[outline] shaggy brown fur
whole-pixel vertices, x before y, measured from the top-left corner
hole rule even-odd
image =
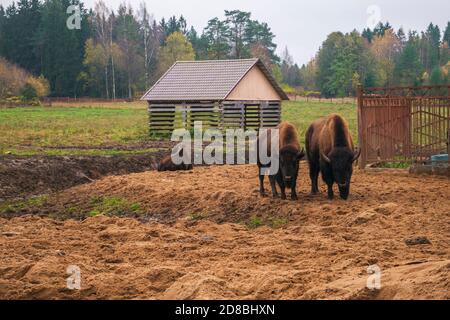
[[[191,170],[193,167],[191,163],[187,165],[183,163],[178,165],[174,164],[170,154],[162,159],[158,165],[157,170],[160,171],[174,171]]]
[[[337,114],[331,114],[326,117],[320,119],[313,122],[306,133],[305,141],[310,169],[310,176],[312,184],[311,192],[314,194],[318,192],[318,185],[317,178],[320,171],[323,179],[328,185],[328,194],[329,198],[333,198],[333,192],[332,187],[334,182],[338,183],[341,196],[343,199],[347,199],[349,191],[352,172],[352,163],[359,157],[359,153],[354,151],[354,146],[347,122],[342,117]]]
[[[291,196],[293,200],[297,199],[296,188],[296,184],[299,167],[299,162],[305,155],[304,150],[300,150],[300,144],[298,140],[298,133],[296,128],[288,122],[282,122],[277,128],[279,131],[279,169],[277,173],[269,176],[273,196],[278,197],[275,183],[277,182],[281,190],[281,198],[286,200],[285,188],[291,189]],[[258,162],[260,185],[260,193],[265,196],[264,183],[264,176],[261,172],[261,168],[270,166],[269,165],[265,166],[260,163],[258,153]],[[267,148],[269,155],[271,148],[271,130],[268,130],[267,141],[261,141],[262,144],[267,143]]]

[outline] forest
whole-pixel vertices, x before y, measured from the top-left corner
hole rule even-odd
[[[201,32],[190,25],[184,16],[164,18],[158,21],[143,1],[138,9],[124,3],[115,10],[109,7],[102,1],[98,1],[93,8],[87,8],[81,0],[20,0],[6,7],[0,7],[0,98],[53,96],[64,97],[100,97],[110,99],[122,98],[131,99],[138,97],[147,89],[177,60],[234,59],[257,57],[263,61],[288,93],[305,94],[319,94],[325,97],[354,96],[357,85],[380,86],[435,84],[449,84],[450,58],[450,21],[443,31],[431,22],[425,31],[395,29],[387,22],[378,24],[374,29],[354,30],[348,33],[336,32],[329,34],[312,60],[301,66],[294,61],[286,46],[279,57],[276,52],[275,35],[267,23],[253,19],[251,13],[237,10],[225,11],[223,17],[212,17]],[[67,8],[72,5],[78,6],[81,23],[80,28],[70,30],[66,25],[68,17]]]

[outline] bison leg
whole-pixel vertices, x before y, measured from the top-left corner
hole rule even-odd
[[[327,184],[328,190],[328,199],[332,200],[334,197],[333,187],[333,183],[329,184]]]
[[[333,187],[334,180],[332,171],[330,166],[326,164],[321,164],[322,177],[324,181],[327,185],[328,189],[328,197],[330,200],[334,198]]]
[[[286,200],[286,196],[285,189],[286,191],[286,186],[282,177],[281,172],[279,172],[276,176],[276,181],[278,184],[280,188],[281,194],[281,198],[282,200]]]
[[[311,194],[314,195],[318,193],[319,192],[318,185],[318,178],[320,170],[319,166],[316,164],[310,163],[310,170],[311,188]]]
[[[269,179],[272,191],[273,198],[277,198],[278,197],[278,193],[276,187],[276,180],[275,176],[269,176]]]
[[[264,187],[264,175],[259,174],[261,175],[259,175],[260,189],[260,195],[262,196],[266,196],[265,190]]]
[[[298,200],[298,197],[295,189],[292,189],[291,195],[291,199],[294,200]]]

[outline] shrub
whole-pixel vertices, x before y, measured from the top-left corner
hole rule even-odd
[[[37,93],[35,89],[31,84],[27,83],[22,89],[21,91],[21,95],[22,101],[26,102],[30,102],[38,98],[38,97]]]
[[[21,96],[20,97],[21,102],[34,103],[39,103],[38,99],[46,96],[49,94],[50,88],[48,81],[42,76],[37,78],[31,75],[21,68],[13,64],[2,58],[0,58],[0,100],[7,100],[8,98]]]

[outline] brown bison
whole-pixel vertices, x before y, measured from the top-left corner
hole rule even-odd
[[[295,127],[291,124],[287,122],[282,122],[277,128],[279,131],[279,149],[278,153],[279,161],[279,168],[276,174],[269,175],[269,179],[273,197],[278,197],[278,193],[276,187],[276,182],[279,185],[282,199],[286,199],[285,188],[291,189],[291,196],[292,200],[297,200],[296,186],[299,167],[299,161],[305,157],[304,149],[300,149],[300,145],[298,139],[298,133]],[[259,151],[258,153],[258,161],[257,161],[259,172],[260,190],[260,194],[264,196],[265,195],[264,184],[264,175],[260,169],[270,167],[270,164],[264,165],[260,162]],[[267,141],[267,148],[269,154],[270,152],[270,134],[271,130],[268,130]],[[259,138],[258,140],[258,147],[259,145]],[[261,143],[265,143],[262,140]]]
[[[179,164],[175,164],[172,159],[171,155],[169,155],[165,157],[157,164],[156,169],[159,171],[175,171],[192,170],[193,168],[192,164],[187,164],[183,163]],[[182,148],[179,152],[179,156],[182,157],[183,155],[183,150]]]
[[[310,171],[310,175],[312,186],[311,193],[315,195],[318,191],[318,176],[321,171],[324,182],[328,185],[328,199],[334,198],[333,189],[333,184],[336,182],[339,188],[340,197],[345,200],[348,199],[353,168],[352,167],[353,163],[359,158],[361,150],[355,151],[351,135],[349,131],[347,122],[337,114],[331,114],[312,123],[306,133],[306,138],[305,142]]]

